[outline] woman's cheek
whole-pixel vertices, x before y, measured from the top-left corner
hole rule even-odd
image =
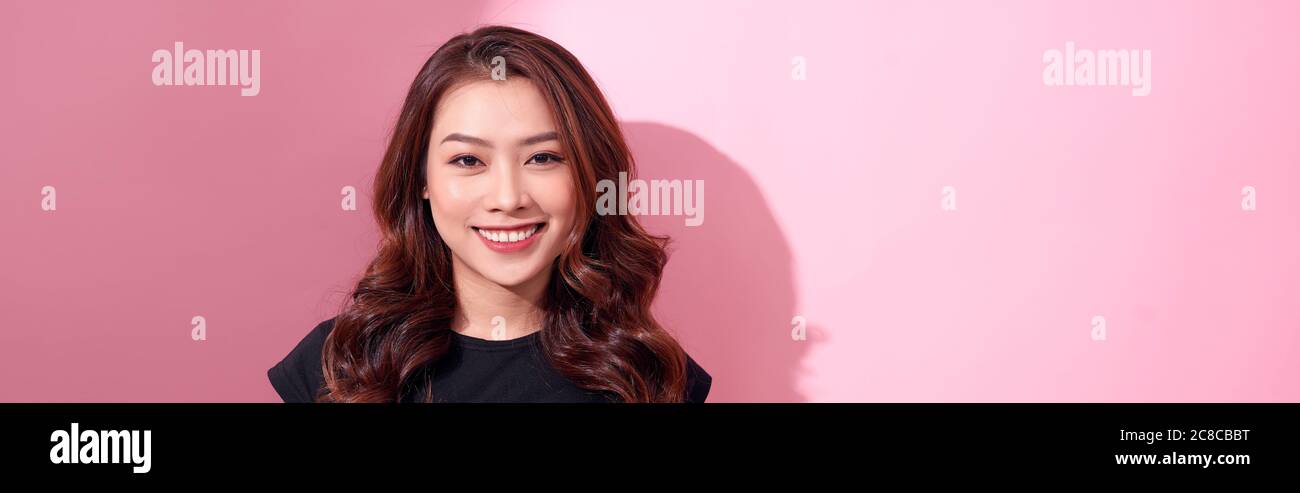
[[[577,194],[570,176],[566,173],[557,173],[553,176],[549,176],[544,186],[540,188],[542,194],[537,200],[547,214],[564,229],[558,237],[567,236],[567,230],[572,228],[573,220],[576,208]]]
[[[453,176],[444,176],[439,182],[442,186],[442,196],[451,204],[460,204],[464,202],[467,195],[465,187],[464,180]]]
[[[550,209],[552,217],[557,217],[562,224],[556,232],[561,233],[555,235],[554,242],[555,254],[558,255],[560,248],[563,248],[565,240],[573,228],[573,223],[577,207],[581,205],[577,203],[577,191],[568,176],[563,176],[563,182],[555,183],[551,190],[555,190],[555,195],[550,198],[552,203]]]
[[[430,202],[436,226],[444,239],[454,239],[460,236],[462,228],[465,224],[467,216],[466,192],[463,184],[454,177],[446,176],[433,176],[428,185],[430,193]]]

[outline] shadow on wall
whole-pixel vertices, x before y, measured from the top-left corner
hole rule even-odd
[[[645,180],[704,180],[704,222],[695,227],[686,225],[686,216],[643,216],[639,218],[651,233],[671,236],[670,255],[654,310],[661,324],[677,337],[689,354],[714,378],[708,402],[804,402],[807,398],[797,389],[804,356],[823,331],[807,327],[808,340],[796,341],[792,335],[796,298],[790,247],[756,184],[740,165],[691,132],[656,123],[623,121],[622,125],[636,162],[636,177]]]

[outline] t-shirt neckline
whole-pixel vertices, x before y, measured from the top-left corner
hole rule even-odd
[[[452,330],[453,337],[462,347],[475,349],[492,350],[499,350],[512,349],[529,346],[539,339],[541,331],[535,331],[527,335],[511,339],[501,340],[492,340],[466,335]]]

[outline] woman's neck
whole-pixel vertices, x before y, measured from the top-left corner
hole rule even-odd
[[[451,326],[452,330],[464,335],[491,340],[505,340],[519,338],[541,330],[544,310],[542,304],[550,274],[549,270],[531,280],[515,286],[502,286],[487,279],[458,261],[453,261],[453,278],[458,304]]]

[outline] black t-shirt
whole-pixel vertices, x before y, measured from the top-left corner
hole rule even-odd
[[[613,402],[617,399],[611,394],[593,392],[578,387],[548,363],[541,349],[540,332],[509,340],[488,340],[465,335],[452,331],[453,343],[448,353],[432,365],[432,390],[435,402]],[[324,386],[321,359],[324,342],[334,325],[334,318],[320,323],[279,362],[268,370],[268,378],[281,398],[288,403],[313,402],[317,391]],[[711,387],[711,376],[687,354],[688,368],[686,402],[704,402]],[[422,395],[413,395],[412,400],[421,400]]]

